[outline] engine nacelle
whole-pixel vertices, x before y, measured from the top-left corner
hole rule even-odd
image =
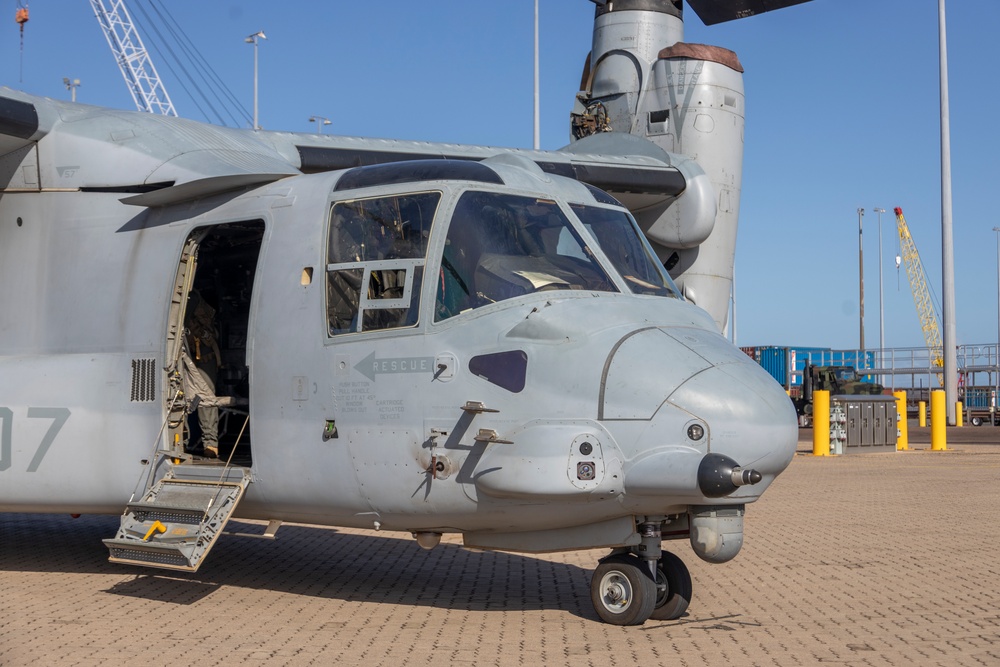
[[[625,201],[670,272],[689,299],[709,312],[723,332],[727,323],[741,188],[745,109],[742,68],[735,53],[725,48],[683,42],[683,20],[680,0],[621,0],[598,6],[595,21],[593,47],[573,116],[573,135],[578,140],[591,133],[620,132],[644,138],[669,154],[690,156],[704,172],[704,181],[697,179],[675,201],[652,204]]]

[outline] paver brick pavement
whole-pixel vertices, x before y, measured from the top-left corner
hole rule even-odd
[[[589,576],[603,550],[532,556],[464,551],[458,538],[447,536],[435,550],[425,553],[407,535],[283,525],[275,542],[224,536],[197,574],[181,574],[109,564],[100,538],[115,534],[118,517],[71,517],[21,514],[0,514],[0,665],[348,665],[561,665],[792,666],[832,664],[854,666],[1000,666],[1000,521],[1000,444],[960,445],[947,452],[918,451],[822,458],[799,454],[761,501],[747,507],[744,550],[730,563],[714,566],[699,560],[684,541],[667,545],[687,562],[695,583],[694,599],[685,618],[624,629],[599,623],[589,598]],[[240,521],[235,528],[260,531],[261,527]]]

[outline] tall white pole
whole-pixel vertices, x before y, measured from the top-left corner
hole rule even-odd
[[[883,278],[883,269],[882,265],[883,261],[882,240],[881,214],[885,213],[885,209],[877,207],[873,209],[878,215],[878,254],[879,276],[879,302],[880,306],[879,315],[879,366],[885,369],[884,351],[885,347],[884,334],[884,301]],[[879,380],[884,387],[886,384],[884,375]]]
[[[534,124],[533,147],[537,151],[540,147],[540,113],[539,90],[539,19],[538,4],[539,0],[535,0],[534,7]]]
[[[255,36],[253,45],[254,59],[254,77],[253,81],[254,85],[253,96],[254,94],[253,105],[253,130],[260,130],[258,110],[258,41]]]
[[[255,37],[253,48],[254,52],[254,109],[253,113],[254,119],[254,130],[260,130],[258,108],[258,42]]]
[[[262,30],[245,38],[245,42],[253,44],[254,56],[253,95],[253,130],[260,130],[258,110],[258,39],[266,39],[266,36]]]
[[[857,208],[859,227],[859,331],[859,355],[865,350],[864,328],[864,285],[863,262],[863,229],[862,224],[864,212],[863,208]],[[859,367],[862,367],[860,356],[856,361]]]
[[[952,191],[950,141],[950,119],[948,89],[945,0],[939,0],[940,119],[941,135],[942,272],[943,352],[947,424],[956,425],[957,371],[954,259],[952,209]]]
[[[76,103],[76,90],[80,85],[80,79],[75,79],[71,80],[67,77],[64,77],[63,80],[65,86],[71,93],[71,102]]]
[[[998,371],[996,375],[995,386],[995,393],[994,395],[998,402],[997,407],[1000,407],[1000,227],[993,227],[993,231],[997,233],[997,277],[998,299],[997,332],[997,351],[993,361],[996,366]]]

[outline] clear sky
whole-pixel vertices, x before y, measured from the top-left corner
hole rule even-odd
[[[816,0],[803,5],[708,28],[688,10],[685,41],[714,44],[736,50],[744,66],[747,109],[744,173],[737,260],[737,341],[739,345],[858,346],[858,207],[864,207],[866,346],[877,347],[879,333],[878,206],[887,210],[882,216],[886,346],[922,346],[923,339],[904,269],[896,270],[897,242],[892,207],[902,206],[935,294],[941,295],[941,230],[938,77],[937,0]],[[329,117],[328,133],[530,148],[532,140],[532,0],[383,0],[379,2],[224,1],[155,0],[169,11],[249,114],[252,109],[253,49],[243,38],[261,29],[269,38],[259,45],[260,123],[266,129],[315,132],[310,115]],[[997,341],[997,211],[994,197],[1000,188],[1000,91],[994,46],[1000,26],[1000,0],[951,0],[948,5],[948,30],[958,343],[991,343]],[[81,80],[77,101],[121,108],[135,108],[87,0],[32,0],[21,59],[14,0],[2,3],[8,22],[0,42],[0,83],[32,93],[68,100],[62,77]],[[593,5],[585,0],[541,0],[541,148],[556,149],[569,142],[568,116],[591,40]],[[180,116],[215,121],[212,111],[200,108],[154,47],[155,36],[144,37]],[[137,24],[146,25],[138,5],[153,13],[149,0],[131,0]]]

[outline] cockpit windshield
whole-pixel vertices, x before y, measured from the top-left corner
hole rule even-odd
[[[601,249],[625,280],[633,293],[680,298],[679,290],[652,252],[631,216],[622,210],[572,204],[571,209],[597,241]]]
[[[858,381],[858,377],[856,371],[851,368],[843,368],[837,370],[836,373],[838,380],[850,382],[854,381]]]
[[[463,194],[457,203],[443,251],[436,303],[436,320],[443,320],[473,308],[538,291],[561,290],[617,291],[609,277],[557,204],[552,200],[482,191],[470,191]]]

